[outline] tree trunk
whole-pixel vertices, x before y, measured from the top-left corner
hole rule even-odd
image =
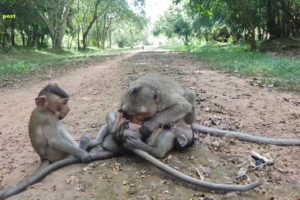
[[[92,20],[91,21],[87,27],[85,31],[84,29],[83,36],[83,50],[85,50],[87,46],[87,42],[86,41],[88,34],[94,23],[99,16],[98,11],[98,7],[101,1],[102,0],[97,0],[95,4],[95,8]]]
[[[92,27],[92,26],[96,20],[97,18],[97,16],[94,16],[92,20],[89,24],[85,31],[84,30],[83,37],[83,50],[85,50],[87,46],[87,40],[86,42],[88,34],[90,30]]]
[[[37,25],[33,25],[33,45],[34,47],[38,47],[38,26]]]
[[[257,49],[257,47],[255,39],[256,33],[255,35],[256,25],[254,23],[253,18],[250,16],[251,14],[249,10],[249,4],[248,6],[245,0],[240,0],[238,6],[239,4],[239,9],[243,10],[242,11],[242,18],[245,24],[246,24],[247,34],[247,38],[250,44],[250,48],[252,52],[253,51]]]
[[[101,39],[101,49],[105,50],[103,49],[105,49],[105,45],[106,39],[107,38],[103,37]]]
[[[21,34],[22,41],[22,45],[25,46],[26,46],[25,39],[24,32],[21,28],[20,34]]]
[[[100,30],[99,22],[97,19],[96,24],[96,43],[98,48],[100,48],[100,33],[99,28]]]
[[[255,29],[251,28],[249,28],[249,36],[250,50],[253,51],[257,50],[257,45],[255,39]]]
[[[77,26],[78,24],[77,29],[77,49],[80,50],[81,49],[80,44],[80,26],[78,22]],[[77,11],[79,14],[80,10],[80,0],[77,0]]]
[[[80,50],[81,49],[80,42],[80,25],[78,26],[77,37],[77,49]]]
[[[62,50],[62,43],[65,32],[66,27],[71,5],[74,0],[69,0],[64,6],[63,11],[61,14],[61,16],[57,16],[57,18],[56,19],[52,19],[43,12],[43,9],[37,7],[37,6],[33,0],[31,0],[32,3],[36,9],[41,18],[43,19],[47,26],[49,30],[51,39],[52,39],[52,47],[54,52],[61,52]]]
[[[51,36],[52,44],[53,51],[56,53],[58,53],[62,51],[62,43],[64,35],[64,33],[59,32],[53,36]]]
[[[276,22],[276,18],[278,21],[278,18],[276,16],[276,9],[278,9],[277,6],[275,6],[277,2],[273,0],[267,0],[267,16],[268,14],[267,21],[267,30],[270,35],[270,40],[275,39],[280,37],[280,30],[278,30],[278,23]]]
[[[109,31],[109,48],[112,48],[112,31]]]
[[[43,33],[40,37],[40,47],[45,47],[44,42],[45,35]]]
[[[15,34],[14,30],[15,32],[14,24],[12,21],[11,26],[11,45],[13,46],[17,45],[15,43]]]

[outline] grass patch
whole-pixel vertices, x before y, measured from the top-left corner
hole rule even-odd
[[[193,45],[187,46],[168,46],[167,49],[178,51],[183,51],[193,53],[202,60],[206,60],[211,68],[241,75],[260,77],[261,84],[271,85],[288,90],[300,92],[300,59],[290,57],[276,56],[269,53],[253,52],[248,51],[246,46],[229,44],[225,45],[210,44],[203,46],[197,46]]]
[[[22,79],[22,77],[26,77],[37,74],[42,73],[50,69],[58,69],[68,65],[69,62],[73,62],[77,60],[84,60],[101,58],[109,55],[113,55],[128,51],[128,49],[110,49],[106,50],[94,49],[89,49],[85,51],[68,50],[63,52],[59,54],[56,54],[47,49],[41,50],[30,48],[17,47],[12,49],[6,53],[0,53],[0,87],[2,86],[10,85],[14,82],[18,81],[18,79]]]

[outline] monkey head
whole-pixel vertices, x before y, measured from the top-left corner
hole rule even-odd
[[[35,102],[37,107],[42,110],[48,111],[54,115],[54,116],[60,120],[64,118],[68,113],[70,110],[68,103],[69,97],[67,93],[63,90],[56,84],[48,84],[47,86],[40,91],[37,98],[35,98]]]
[[[131,85],[127,91],[126,91],[121,100],[120,110],[119,111],[123,113],[125,118],[129,118],[127,117],[139,114],[140,115],[145,119],[146,118],[150,118],[156,114],[158,110],[158,108],[160,96],[157,90],[157,89],[145,84],[134,84],[136,85]]]

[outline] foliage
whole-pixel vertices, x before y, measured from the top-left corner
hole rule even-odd
[[[189,41],[189,38],[192,34],[192,21],[190,17],[187,14],[185,10],[182,6],[172,6],[164,15],[164,16],[159,19],[156,23],[153,32],[154,35],[157,36],[160,34],[163,34],[170,38],[175,35],[176,35],[183,40],[184,44],[187,45]]]
[[[185,6],[193,20],[193,30],[198,37],[204,36],[206,40],[211,39],[219,41],[221,40],[226,41],[231,36],[235,42],[242,40],[248,41],[251,47],[251,51],[257,48],[256,40],[261,40],[274,39],[300,36],[300,5],[299,0],[268,0],[264,1],[250,0],[249,1],[243,0],[176,0],[175,3],[185,3]],[[212,34],[212,38],[208,37]]]
[[[196,55],[203,60],[207,61],[212,69],[224,70],[224,71],[247,76],[254,76],[262,78],[259,82],[260,85],[270,85],[285,89],[296,91],[300,91],[300,59],[295,58],[275,56],[267,53],[253,52],[247,51],[247,46],[235,45],[227,45],[207,44],[209,45],[201,46],[189,45],[184,47],[182,46],[176,46],[168,47],[168,49],[173,49],[179,51],[185,51],[190,52]]]
[[[125,26],[129,29],[128,33],[133,33],[130,40],[133,41],[132,46],[139,39],[141,43],[145,38],[135,35],[136,29],[143,30],[146,26],[146,20],[143,12],[144,0],[133,0],[133,6],[129,6],[127,0],[4,0],[0,2],[0,52],[6,51],[8,46],[13,46],[20,45],[30,47],[35,47],[39,48],[48,46],[48,41],[51,41],[52,47],[55,52],[60,52],[65,44],[69,47],[73,47],[77,45],[78,49],[87,49],[88,46],[97,46],[103,49],[107,46],[111,46],[118,41],[119,30],[121,26]],[[12,14],[16,15],[16,19],[9,19],[3,20],[2,15]]]

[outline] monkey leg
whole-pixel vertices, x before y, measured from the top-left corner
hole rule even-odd
[[[256,181],[246,185],[225,184],[218,184],[200,180],[187,175],[182,173],[179,171],[170,167],[154,157],[149,154],[148,153],[138,149],[131,149],[132,153],[133,152],[140,157],[146,160],[153,165],[159,169],[176,178],[184,182],[210,191],[225,192],[232,192],[236,191],[239,192],[243,192],[251,190],[261,185],[260,181]]]
[[[107,125],[105,124],[103,125],[102,125],[97,135],[96,139],[93,140],[90,136],[83,136],[80,142],[81,148],[86,149],[88,150],[93,148],[97,146],[102,144],[106,136],[109,134],[107,129]],[[84,144],[81,144],[82,143]]]
[[[174,133],[170,131],[164,130],[163,130],[156,134],[154,133],[148,138],[147,143],[149,146],[149,150],[145,152],[147,152],[153,156],[157,158],[163,158],[168,152],[172,150],[174,146],[175,138],[176,137]]]
[[[276,138],[272,138],[263,136],[259,136],[248,133],[244,133],[236,131],[221,130],[221,129],[207,127],[196,123],[192,123],[192,128],[194,131],[206,134],[209,134],[213,136],[220,137],[229,136],[233,136],[239,140],[244,141],[261,144],[269,144],[281,146],[300,146],[300,139],[292,139]]]
[[[93,141],[93,139],[91,135],[86,135],[82,136],[79,143],[79,147],[84,150],[88,150],[89,147],[90,149],[91,144]]]
[[[106,136],[105,139],[101,145],[104,150],[111,152],[115,154],[116,154],[120,153],[121,149],[120,145],[116,142],[112,134],[110,134]]]
[[[78,157],[71,156],[61,160],[57,161],[47,166],[42,169],[38,169],[32,176],[21,181],[15,185],[14,186],[10,186],[1,191],[0,192],[0,200],[3,200],[9,197],[17,194],[25,190],[30,186],[40,181],[46,176],[52,172],[63,167],[73,164],[77,163],[81,163],[81,161]],[[101,160],[113,157],[115,155],[111,152],[107,151],[97,151],[99,152],[94,152],[90,153],[91,161],[100,160]]]

